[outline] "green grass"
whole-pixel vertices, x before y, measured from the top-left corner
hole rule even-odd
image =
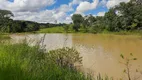
[[[62,27],[54,27],[50,28],[41,29],[37,32],[42,33],[65,33],[64,28]]]
[[[142,30],[138,30],[140,31],[136,30],[134,31],[126,31],[114,32],[104,31],[100,34],[109,34],[122,35],[136,35],[141,36],[142,34]]]
[[[90,80],[90,78],[85,76],[82,72],[77,71],[74,66],[70,67],[69,65],[74,63],[77,57],[78,59],[79,58],[79,54],[75,49],[71,48],[64,48],[47,52],[47,53],[43,50],[45,49],[40,49],[39,46],[29,46],[25,43],[12,44],[8,43],[0,43],[0,80]],[[76,58],[73,57],[76,55]],[[71,54],[72,55],[74,56],[71,57]],[[74,58],[75,60],[73,60]]]
[[[93,33],[94,34],[93,32],[90,32],[89,31],[87,32],[83,28],[80,28],[79,32],[75,32],[70,26],[68,32],[65,31],[63,26],[53,27],[52,28],[44,28],[44,29],[40,29],[39,31],[37,31],[37,33]],[[101,31],[103,32],[97,33],[97,34],[115,34],[115,35],[142,35],[142,31],[141,30],[138,31],[138,30],[137,31],[135,30],[135,31],[120,31],[120,32]],[[95,34],[96,34],[96,33]]]
[[[75,32],[70,26],[67,32],[66,32],[63,26],[57,26],[59,27],[54,27],[41,29],[38,31],[36,32],[41,33],[86,33],[85,30],[81,29],[80,28],[79,32]]]
[[[10,39],[10,36],[5,34],[0,34],[0,40],[6,39]]]

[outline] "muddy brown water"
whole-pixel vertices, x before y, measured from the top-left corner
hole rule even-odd
[[[122,54],[126,57],[131,58],[130,53],[133,53],[133,57],[135,57],[139,60],[133,61],[131,61],[131,65],[132,64],[130,68],[131,68],[130,73],[131,71],[131,77],[134,78],[141,77],[137,79],[140,80],[142,80],[141,76],[142,72],[142,36],[130,35],[118,35],[100,34],[46,34],[43,42],[46,47],[47,50],[51,50],[64,47],[73,47],[77,49],[81,54],[81,55],[83,58],[83,63],[82,61],[83,66],[83,70],[86,72],[88,72],[94,75],[96,75],[99,73],[103,75],[108,75],[109,77],[113,77],[116,79],[121,79],[119,78],[127,79],[126,76],[123,71],[125,68],[125,66],[119,62],[125,62],[121,59],[120,54]],[[15,34],[11,35],[11,37],[14,42],[18,42],[26,38],[28,39],[30,43],[35,44],[35,42],[40,41],[44,34],[28,34],[22,35]],[[141,72],[137,74],[136,70],[136,69]]]

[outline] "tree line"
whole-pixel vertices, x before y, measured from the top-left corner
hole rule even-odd
[[[127,31],[142,30],[142,2],[139,0],[130,0],[130,2],[126,3],[123,2],[116,6],[112,8],[110,8],[108,12],[106,12],[104,16],[95,16],[97,17],[90,15],[92,14],[83,17],[81,14],[75,14],[72,16],[73,24],[73,28],[76,32],[82,29],[83,28],[85,32],[92,32],[94,33],[106,31],[116,32],[123,31]]]
[[[58,24],[44,23],[39,23],[31,21],[18,20],[14,20],[10,18],[15,16],[13,14],[11,11],[5,10],[1,10],[0,8],[0,32],[5,33],[9,33],[24,32],[30,32],[39,30],[41,28],[46,28],[58,26],[62,26],[65,24]]]
[[[29,21],[23,21],[17,20],[13,20],[10,18],[14,16],[13,13],[7,10],[0,10],[0,32],[12,33],[17,32],[24,32],[35,31],[39,29],[39,27],[38,23]]]

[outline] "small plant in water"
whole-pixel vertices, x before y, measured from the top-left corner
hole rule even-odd
[[[129,80],[136,80],[140,78],[141,77],[133,78],[132,79],[131,70],[131,61],[136,61],[138,59],[132,56],[134,55],[131,53],[130,54],[131,58],[125,57],[124,56],[122,53],[120,56],[124,61],[125,62],[120,62],[120,63],[125,65],[126,66],[126,70],[125,68],[123,72],[127,75],[128,79]],[[139,72],[137,68],[136,71],[137,72]]]

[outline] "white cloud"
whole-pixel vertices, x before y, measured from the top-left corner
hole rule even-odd
[[[100,12],[96,15],[99,16],[104,16],[106,12]]]
[[[131,0],[108,0],[106,5],[109,10],[110,8],[115,6],[122,2],[129,2]]]
[[[81,2],[77,8],[76,13],[83,13],[89,10],[92,10],[96,8],[99,2],[99,0],[93,0],[93,2],[91,3],[87,1]]]
[[[46,11],[36,12],[14,12],[15,16],[13,19],[16,20],[26,20],[30,21],[43,22],[54,22],[55,18],[53,16],[53,11],[47,10]]]
[[[43,1],[39,0],[14,0],[14,2],[10,2],[7,0],[0,0],[0,9],[6,9],[11,11],[15,14],[14,15],[13,19],[16,20],[23,20],[34,21],[44,23],[54,23],[56,19],[58,22],[59,23],[64,23],[62,22],[70,23],[71,21],[71,17],[66,14],[66,12],[73,11],[73,8],[68,5],[64,4],[59,7],[60,8],[49,10],[42,10],[49,6],[53,5],[55,2],[55,0],[41,0]]]
[[[71,0],[73,1],[69,3],[69,6],[71,6],[79,4],[84,1],[90,1],[88,0]]]
[[[74,0],[70,3],[73,4],[78,4],[82,2],[84,0]]]
[[[14,0],[14,2],[11,2],[7,0],[0,0],[0,6],[1,4],[0,8],[3,8],[14,11],[34,11],[39,10],[47,6],[53,5],[55,2],[54,0],[41,0],[43,1],[39,0]]]
[[[65,4],[61,5],[58,9],[55,10],[65,12],[73,11],[74,10],[71,6]]]
[[[101,2],[100,0],[99,6],[101,6],[106,7],[107,1],[108,0],[102,0]]]
[[[50,23],[54,23],[56,19],[58,22],[59,23],[65,23],[63,22],[69,23],[72,21],[70,20],[69,19],[69,18],[65,12],[57,12],[54,10],[44,10],[46,11],[34,12],[14,12],[15,16],[13,19],[16,20],[25,20],[38,22],[43,23],[49,22]]]

